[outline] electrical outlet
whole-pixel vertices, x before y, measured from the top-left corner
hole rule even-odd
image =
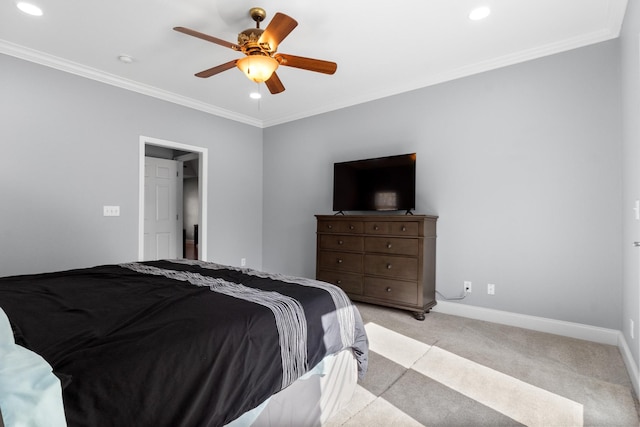
[[[240,265],[244,267],[245,265],[246,267],[246,258],[241,258],[240,263]]]
[[[495,284],[488,284],[487,287],[487,293],[490,295],[495,295]]]
[[[472,291],[472,282],[470,281],[464,281],[464,292],[469,293],[473,292]]]
[[[103,206],[103,216],[120,216],[120,206]]]
[[[630,335],[632,339],[635,339],[634,327],[634,323],[633,319],[629,319],[630,321]]]

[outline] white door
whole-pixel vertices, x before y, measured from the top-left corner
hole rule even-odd
[[[182,162],[157,158],[145,157],[144,211],[144,260],[173,259],[182,256],[182,217]]]

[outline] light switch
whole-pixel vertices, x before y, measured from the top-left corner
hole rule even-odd
[[[120,206],[103,206],[103,216],[120,216]]]

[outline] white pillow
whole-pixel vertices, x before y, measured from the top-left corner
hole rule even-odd
[[[59,379],[53,374],[51,366],[39,355],[15,343],[11,326],[5,312],[0,307],[0,408],[5,427],[50,426],[66,426],[62,397],[62,389]]]

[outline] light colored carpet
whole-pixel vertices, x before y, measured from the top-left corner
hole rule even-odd
[[[368,376],[361,382],[351,402],[338,414],[330,420],[330,427],[345,426],[512,426],[518,425],[571,427],[576,426],[639,426],[638,406],[629,377],[617,347],[438,313],[429,313],[424,322],[417,321],[407,312],[358,303],[370,341],[370,359]]]

